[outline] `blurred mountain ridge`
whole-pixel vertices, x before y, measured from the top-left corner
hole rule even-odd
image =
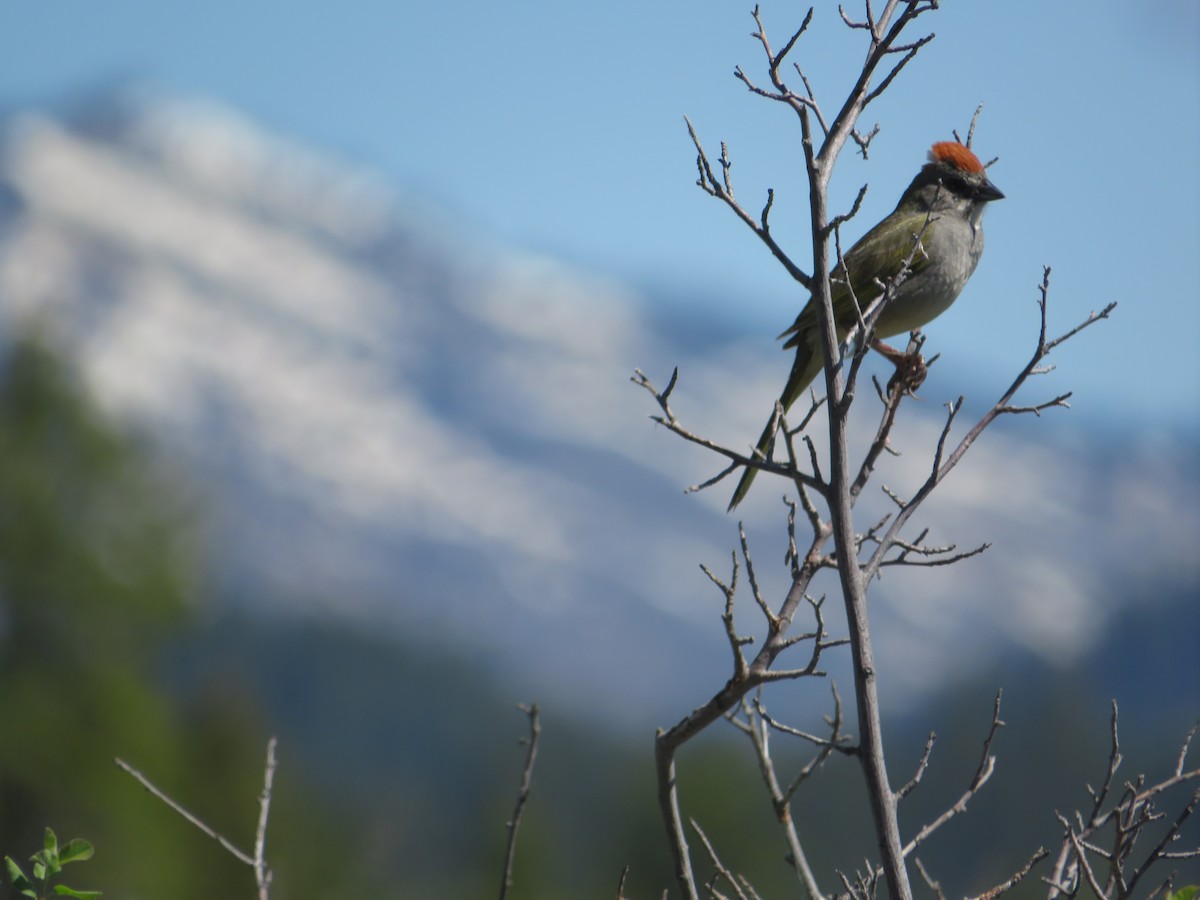
[[[717,596],[696,566],[725,567],[736,535],[722,489],[685,497],[681,489],[711,477],[718,462],[646,422],[656,408],[627,378],[640,366],[662,387],[679,365],[675,409],[694,430],[736,447],[758,433],[787,362],[768,335],[726,337],[699,319],[671,328],[685,303],[656,308],[620,282],[492,243],[416,204],[377,178],[271,135],[228,108],[145,89],[125,89],[72,114],[19,111],[4,121],[0,146],[0,328],[7,335],[39,327],[68,356],[105,409],[161,444],[214,497],[210,547],[216,591],[223,601],[255,610],[334,617],[375,633],[417,635],[477,657],[522,688],[638,723],[659,721],[726,676]],[[1046,415],[1036,423],[1004,424],[989,432],[926,510],[933,541],[996,544],[983,558],[928,577],[889,572],[876,602],[881,659],[896,662],[895,702],[916,703],[942,688],[949,673],[979,672],[1017,649],[1064,667],[1089,653],[1117,617],[1140,605],[1185,602],[1199,587],[1200,481],[1195,443],[1186,431],[1123,435],[1118,426],[1097,439],[1068,416]],[[882,475],[898,491],[920,482],[959,373],[936,368],[898,436],[906,451]],[[762,486],[743,509],[763,562],[782,557],[784,534],[777,486]],[[759,565],[768,591],[783,584],[784,568]]]

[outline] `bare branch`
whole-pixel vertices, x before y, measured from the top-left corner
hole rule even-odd
[[[936,881],[930,876],[920,858],[915,858],[914,862],[920,874],[925,882],[934,892],[938,900],[946,900],[946,896],[943,891],[939,882]]]
[[[831,752],[835,750],[846,755],[854,755],[856,748],[848,744],[849,737],[841,732],[842,718],[841,700],[835,685],[831,685],[835,704],[835,715],[826,720],[833,732],[830,738],[821,737],[780,722],[769,715],[763,705],[756,700],[755,705],[756,710],[766,724],[775,730],[808,742],[821,749],[823,753],[815,759],[822,761],[828,755],[825,751]]]
[[[810,8],[801,26],[792,36],[779,54],[773,54],[756,6],[752,13],[756,24],[756,30],[752,36],[760,41],[768,62],[768,72],[772,85],[777,89],[774,93],[760,89],[754,85],[744,71],[739,67],[735,67],[735,76],[745,84],[754,94],[789,105],[804,123],[809,112],[815,112],[824,129],[824,120],[816,103],[811,85],[798,64],[794,66],[805,86],[805,95],[796,94],[783,82],[779,69],[784,59],[811,22],[814,8]]]
[[[790,862],[811,900],[819,900],[822,896],[815,876],[808,862],[791,814],[790,801],[796,787],[829,753],[825,750],[821,751],[787,792],[782,791],[770,750],[769,724],[759,695],[752,708],[743,697],[739,704],[746,718],[743,730],[750,738],[755,750],[760,772],[768,791],[776,818],[782,828],[790,853]]]
[[[1005,724],[1000,718],[1001,690],[995,697],[991,722],[988,733],[984,741],[981,758],[974,776],[969,786],[959,799],[936,819],[922,827],[910,842],[904,847],[904,856],[908,856],[937,830],[958,814],[965,812],[968,804],[990,778],[993,773],[995,765],[995,756],[991,754],[991,747],[998,731]],[[933,743],[932,734],[913,782],[904,789],[904,794],[919,781]]]
[[[1076,857],[1076,863],[1085,876],[1088,883],[1097,897],[1103,898],[1108,894],[1100,885],[1090,865],[1083,845],[1073,830],[1068,829],[1068,838],[1075,851]]]
[[[876,123],[867,134],[863,135],[856,129],[852,129],[850,135],[852,140],[858,145],[861,156],[866,161],[869,157],[869,146],[871,142],[878,134],[880,130],[880,126]]]
[[[1111,807],[1104,809],[1116,780],[1116,773],[1122,761],[1118,731],[1118,714],[1115,700],[1112,705],[1111,728],[1111,750],[1104,780],[1099,790],[1087,789],[1092,799],[1092,806],[1087,818],[1077,811],[1075,827],[1060,813],[1055,814],[1064,830],[1064,837],[1050,877],[1045,880],[1051,885],[1050,900],[1065,894],[1073,896],[1082,876],[1091,885],[1098,880],[1086,855],[1092,854],[1106,861],[1110,884],[1118,884],[1120,897],[1132,896],[1134,887],[1154,865],[1164,860],[1200,857],[1200,847],[1182,852],[1172,852],[1167,849],[1200,801],[1200,790],[1196,791],[1140,865],[1126,871],[1135,845],[1148,826],[1164,818],[1164,814],[1156,812],[1153,805],[1155,798],[1174,787],[1200,778],[1200,769],[1184,770],[1186,753],[1196,729],[1192,729],[1186,736],[1174,770],[1170,776],[1147,787],[1145,777],[1140,775],[1134,781],[1125,783],[1124,789]],[[1092,838],[1110,823],[1113,827],[1109,847],[1103,848],[1092,842]]]
[[[267,900],[272,878],[272,874],[265,860],[266,835],[271,803],[274,777],[276,769],[276,738],[272,735],[268,740],[264,770],[264,780],[263,789],[260,795],[260,811],[254,843],[254,871],[259,894],[259,900]]]
[[[752,13],[758,29],[753,36],[759,39],[767,55],[773,82],[778,74],[778,69],[788,54],[801,36],[807,29],[813,18],[814,8],[810,7],[800,26],[793,34],[779,53],[774,55],[771,52],[760,17],[757,4]]]
[[[683,439],[730,459],[732,464],[712,478],[700,484],[691,486],[685,490],[690,493],[709,487],[719,482],[738,467],[753,467],[780,475],[811,488],[824,495],[828,488],[823,481],[797,468],[794,459],[786,464],[774,462],[763,458],[758,454],[748,456],[718,444],[711,440],[695,434],[683,426],[670,408],[669,397],[677,382],[679,372],[676,367],[666,389],[660,392],[640,369],[636,369],[630,380],[653,395],[663,412],[663,416],[651,416],[650,419]]]
[[[676,786],[675,745],[669,738],[670,733],[660,729],[656,736],[655,748],[656,770],[658,789],[657,793],[661,816],[668,831],[669,844],[672,854],[675,878],[688,900],[698,900],[688,845],[682,823]]]
[[[984,105],[981,101],[976,108],[971,118],[965,142],[960,136],[956,128],[952,133],[955,140],[969,149],[972,147],[975,129],[978,119],[982,111]]]
[[[781,679],[823,675],[817,664],[821,652],[836,642],[826,640],[819,604],[813,603],[806,594],[806,587],[820,567],[819,549],[829,538],[828,528],[823,525],[815,529],[812,542],[806,554],[791,561],[793,577],[792,585],[779,608],[768,619],[768,635],[757,655],[744,668],[739,662],[741,641],[727,623],[727,634],[737,646],[733,676],[702,706],[694,710],[669,729],[657,731],[655,745],[656,772],[660,813],[667,831],[677,883],[686,899],[699,900],[676,787],[675,758],[678,748],[715,721],[725,716],[750,691],[764,684]],[[777,657],[795,643],[788,633],[797,608],[807,600],[814,611],[818,622],[816,632],[809,636],[814,642],[809,664],[803,669],[777,670],[772,667]],[[710,578],[721,588],[725,589],[721,582],[710,574]],[[727,594],[727,610],[731,600]],[[727,622],[733,621],[729,612]]]
[[[1082,322],[1065,333],[1044,344],[1041,348],[1041,358],[1046,355],[1057,346],[1073,337],[1086,328],[1103,319],[1108,319],[1117,306],[1115,301],[1109,303],[1098,312],[1093,312]],[[1046,273],[1048,276],[1050,269],[1046,266]]]
[[[706,192],[722,201],[744,222],[749,226],[796,281],[807,289],[811,282],[811,277],[800,269],[772,236],[764,214],[757,219],[742,207],[734,197],[729,170],[731,166],[725,149],[722,150],[721,162],[723,170],[720,182],[716,177],[708,158],[690,120],[685,116],[685,122],[698,155],[697,164],[699,175],[697,184]]]
[[[805,95],[808,102],[804,104],[815,116],[824,136],[828,137],[829,133],[829,127],[819,105],[816,100],[811,84],[806,74],[797,63],[794,67],[805,88]]]
[[[874,577],[900,531],[924,501],[949,473],[988,426],[1011,406],[1011,400],[1052,349],[1092,324],[1109,316],[1116,304],[1109,304],[1099,313],[1092,313],[1086,320],[1053,340],[1046,340],[1048,295],[1050,268],[1045,267],[1039,293],[1040,322],[1037,346],[1030,360],[990,410],[977,422],[947,455],[946,449],[951,426],[963,399],[949,405],[949,414],[938,440],[935,455],[935,462],[930,475],[912,497],[906,501],[887,491],[900,509],[888,531],[881,537],[879,545],[863,568],[864,577]]]
[[[745,677],[747,669],[747,663],[741,647],[754,642],[752,637],[741,637],[736,633],[733,610],[738,570],[736,552],[733,556],[732,576],[729,585],[722,583],[703,563],[700,567],[704,573],[724,595],[725,603],[722,618],[726,634],[734,659],[735,679],[741,679]]]
[[[214,840],[239,861],[253,868],[256,864],[253,856],[241,850],[230,841],[185,808],[156,786],[142,773],[120,758],[116,758],[115,762],[117,766],[135,778],[145,789],[210,838]]]
[[[892,566],[927,567],[937,567],[949,565],[980,555],[990,548],[991,544],[986,542],[966,551],[952,553],[954,545],[944,548],[922,548],[911,545],[906,542],[897,539],[892,542],[894,547],[901,547],[902,551],[897,557],[881,560],[880,568]],[[908,553],[916,553],[928,556],[945,553],[950,555],[939,556],[925,559],[909,559]]]
[[[843,21],[849,28],[867,30],[871,32],[873,37],[876,37],[875,27],[871,17],[871,11],[869,1],[867,4],[867,20],[863,22],[859,22],[851,20],[840,3],[838,9],[840,15]]]
[[[688,487],[686,492],[691,493],[716,484],[738,467],[754,467],[781,475],[824,494],[826,487],[822,481],[796,468],[794,464],[782,464],[763,459],[759,456],[747,456],[695,434],[682,426],[669,406],[669,396],[677,381],[679,369],[675,369],[666,390],[659,392],[640,369],[635,369],[635,373],[629,380],[650,392],[655,398],[663,412],[664,416],[650,416],[651,420],[664,427],[684,439],[730,459],[731,465],[706,482]]]
[[[744,528],[739,523],[739,540],[742,552],[746,565],[747,577],[750,584],[752,596],[759,607],[772,632],[777,631],[780,624],[777,617],[767,604],[759,587],[755,574],[750,550]]]
[[[1035,865],[1050,854],[1045,848],[1039,847],[1020,870],[1003,883],[992,888],[980,895],[973,900],[993,900],[1010,890],[1026,877]]]
[[[914,789],[920,782],[927,767],[936,739],[936,732],[930,732],[913,777],[909,782],[896,791],[896,796],[898,800],[902,799]]]
[[[1186,759],[1192,741],[1200,727],[1200,722],[1196,722],[1186,735],[1181,747],[1174,772],[1175,776],[1182,776]]]
[[[1070,404],[1067,402],[1074,392],[1067,392],[1049,400],[1035,405],[1019,406],[1006,405],[997,410],[1002,414],[1020,414],[1031,413],[1039,416],[1042,411],[1053,407],[1070,408]]]
[[[630,865],[626,864],[622,870],[619,880],[617,889],[616,900],[627,900],[624,891],[627,878],[630,869]]]
[[[739,883],[739,879],[729,870],[724,866],[707,836],[693,817],[689,823],[700,839],[718,876],[723,879],[733,888],[740,900],[750,900]],[[715,880],[710,884],[709,889],[711,894],[718,897],[723,896],[714,890]]]
[[[888,88],[892,82],[901,71],[916,55],[923,46],[933,40],[934,35],[932,33],[913,43],[889,48],[888,53],[905,52],[905,56],[898,62],[876,88],[867,94],[863,103],[864,107],[874,100]]]
[[[529,722],[529,736],[521,741],[527,746],[527,755],[517,795],[513,814],[507,825],[508,834],[503,872],[499,894],[500,900],[504,900],[511,888],[517,838],[521,818],[531,790],[532,777],[540,738],[540,722],[538,705],[534,703],[529,705],[522,704],[517,707],[527,715]]]
[[[857,215],[868,189],[868,185],[865,184],[861,186],[849,212],[835,216],[831,221],[828,227],[829,232],[834,231]],[[839,262],[842,262],[841,258],[839,253]]]
[[[1200,789],[1193,793],[1191,800],[1181,811],[1141,865],[1136,868],[1126,883],[1126,889],[1131,893],[1141,878],[1155,862],[1163,859],[1200,857],[1200,847],[1193,850],[1174,853],[1168,852],[1167,847],[1177,839],[1183,825],[1195,810],[1200,800]]]
[[[1089,822],[1099,824],[1102,820],[1101,810],[1115,779],[1115,775],[1122,761],[1122,756],[1120,752],[1118,721],[1118,708],[1115,699],[1111,701],[1110,725],[1111,747],[1106,775],[1099,792],[1094,791],[1089,784],[1086,789],[1093,799],[1093,807],[1089,817]]]
[[[736,462],[730,464],[715,475],[703,482],[691,485],[684,489],[685,494],[696,493],[713,486],[718,483],[738,469],[741,466]]]

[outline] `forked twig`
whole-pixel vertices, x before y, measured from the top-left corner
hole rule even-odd
[[[115,758],[116,765],[137,780],[144,788],[208,837],[214,840],[237,860],[254,869],[259,900],[268,900],[272,874],[265,860],[266,833],[269,816],[276,765],[276,738],[272,736],[268,741],[264,771],[264,785],[259,800],[260,810],[256,828],[253,853],[246,853],[151,782],[145,775],[121,758]]]

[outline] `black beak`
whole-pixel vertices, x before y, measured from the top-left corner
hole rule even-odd
[[[987,202],[1004,199],[1005,194],[996,187],[990,181],[985,178],[983,184],[979,186],[976,192],[977,199]]]

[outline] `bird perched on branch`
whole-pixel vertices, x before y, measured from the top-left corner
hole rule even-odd
[[[895,288],[874,322],[876,339],[916,330],[941,314],[954,302],[975,270],[983,250],[982,216],[987,203],[1005,197],[990,181],[981,162],[969,148],[953,141],[933,143],[928,160],[903,194],[896,208],[852,247],[830,274],[832,305],[839,343],[859,323],[860,317],[908,263],[907,275]],[[778,404],[786,412],[821,371],[824,363],[816,303],[810,299],[791,327],[778,337],[787,339],[783,348],[796,350],[795,360]],[[744,499],[758,470],[747,466],[728,507],[730,511]],[[774,414],[756,445],[756,452],[767,458],[779,422]],[[907,360],[905,353],[875,340],[871,345],[899,366]]]

